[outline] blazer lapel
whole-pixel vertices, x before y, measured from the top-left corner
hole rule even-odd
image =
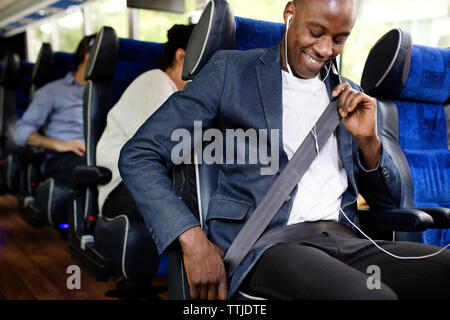
[[[282,119],[283,114],[282,101],[282,78],[280,60],[280,44],[266,50],[264,54],[260,58],[261,64],[256,67],[257,76],[259,88],[266,124],[268,131],[268,137],[271,145],[271,132],[275,129],[279,130],[279,138],[280,170],[284,168],[288,160],[283,148]]]

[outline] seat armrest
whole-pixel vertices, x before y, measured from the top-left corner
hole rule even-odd
[[[111,181],[112,177],[112,174],[110,170],[104,167],[94,166],[77,166],[73,171],[72,176],[73,174],[73,179],[76,186],[89,185],[95,185],[99,184],[104,185]]]
[[[450,228],[450,210],[449,208],[439,207],[417,207],[419,208],[414,208],[420,210],[428,214],[433,218],[434,222],[433,228],[439,229],[443,229]]]
[[[409,232],[421,232],[434,226],[433,218],[425,212],[415,208],[404,208],[400,209],[384,209],[374,210],[358,211],[358,216],[363,229],[373,231],[386,231]]]

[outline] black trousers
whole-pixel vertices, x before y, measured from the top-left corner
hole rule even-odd
[[[86,164],[86,160],[85,156],[81,157],[72,152],[65,152],[63,153],[54,153],[51,157],[46,163],[44,167],[43,174],[45,179],[53,178],[58,182],[71,188],[73,182],[72,175],[73,170],[78,166],[84,165]]]
[[[143,219],[136,204],[124,182],[121,182],[107,197],[103,206],[102,213],[105,217],[113,218],[119,215],[123,214],[131,218],[135,219],[144,223]]]
[[[450,250],[446,250],[437,256],[420,260],[400,260],[392,257],[378,249],[368,240],[330,232],[325,232],[320,235],[301,241],[273,246],[264,253],[249,274],[241,287],[245,293],[273,299],[313,299],[317,300],[334,299],[340,300],[353,299],[381,299],[385,300],[398,299],[450,299]],[[417,243],[405,242],[376,241],[379,246],[399,256],[422,256],[437,252],[440,248]]]

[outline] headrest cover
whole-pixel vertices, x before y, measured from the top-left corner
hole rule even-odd
[[[278,43],[282,40],[285,29],[285,24],[266,21],[244,18],[240,17],[236,17],[236,41],[235,50],[247,50],[259,48],[268,48]]]
[[[53,80],[54,55],[51,45],[48,43],[43,43],[38,55],[38,57],[34,66],[31,79],[32,83],[36,86],[36,90],[49,82]]]
[[[441,48],[427,47],[418,45],[414,45],[412,50],[411,59],[411,68],[409,77],[405,87],[401,93],[399,98],[403,100],[407,100],[429,102],[438,104],[442,104],[450,100],[450,48]]]
[[[3,68],[2,73],[0,79],[0,85],[10,88],[16,88],[18,84],[20,65],[20,57],[16,54],[8,53],[3,63]]]
[[[212,0],[207,5],[199,21],[193,30],[187,46],[182,75],[183,80],[190,80],[194,78],[207,63],[212,55],[219,50],[227,50],[234,49],[236,34],[236,27],[233,13],[227,1],[223,0]]]
[[[118,55],[118,39],[115,30],[110,27],[102,27],[96,38],[94,45],[91,49],[86,69],[85,79],[105,83],[111,83],[113,79]]]
[[[393,29],[383,36],[375,45],[371,50],[367,59],[361,81],[361,86],[366,93],[372,96],[379,98],[395,99],[399,96],[406,84],[409,74],[411,63],[411,59],[412,41],[409,33],[400,29]]]

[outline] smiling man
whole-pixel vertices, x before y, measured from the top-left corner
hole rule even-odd
[[[401,205],[402,188],[398,171],[377,135],[375,124],[375,101],[350,81],[342,81],[332,70],[332,60],[341,53],[355,23],[357,12],[356,2],[352,0],[297,0],[288,3],[284,11],[286,30],[283,41],[271,48],[246,51],[218,51],[185,91],[174,94],[158,111],[149,118],[122,150],[119,164],[120,172],[147,223],[153,232],[160,253],[174,242],[181,244],[191,297],[203,299],[219,299],[234,298],[240,289],[248,294],[278,299],[381,299],[450,297],[450,288],[442,284],[450,282],[450,253],[446,252],[427,260],[398,260],[382,252],[369,241],[358,238],[350,222],[357,224],[356,211],[357,196],[360,192],[373,208],[395,208]],[[250,252],[228,282],[223,261],[224,254],[278,176],[261,175],[262,164],[251,165],[227,162],[221,165],[218,185],[209,202],[204,232],[199,226],[199,221],[176,195],[168,174],[172,167],[171,152],[176,144],[171,138],[171,133],[180,128],[188,130],[192,137],[195,121],[201,121],[204,129],[219,128],[226,140],[225,131],[231,129],[280,130],[279,169],[284,168],[332,99],[340,96],[338,109],[343,121],[327,142],[270,224],[264,232],[290,227],[299,228],[298,239],[287,243],[260,247]],[[439,248],[410,243],[378,242],[379,246],[398,255],[419,256],[436,252]],[[379,267],[382,285],[377,291],[367,285],[369,276],[366,272],[373,264]],[[246,150],[251,148],[247,140]]]

